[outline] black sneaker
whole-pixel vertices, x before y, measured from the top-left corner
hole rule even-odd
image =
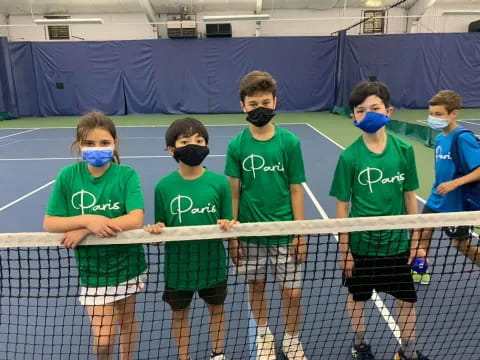
[[[354,345],[352,348],[352,359],[357,360],[375,360],[375,358],[372,352],[371,351],[371,346],[366,344],[361,344],[359,345]]]
[[[414,360],[410,358],[409,358],[404,355],[403,349],[399,349],[395,355],[394,360]],[[417,360],[429,360],[427,356],[423,355],[420,351],[417,350],[416,352],[417,356]]]

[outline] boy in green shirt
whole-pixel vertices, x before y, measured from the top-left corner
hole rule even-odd
[[[257,222],[299,220],[304,219],[302,182],[306,181],[299,139],[293,133],[274,125],[271,121],[276,104],[276,81],[266,72],[255,71],[246,75],[242,80],[240,86],[240,104],[251,125],[232,140],[228,146],[225,173],[229,178],[233,197],[233,216],[241,222]],[[276,281],[281,289],[283,312],[285,316],[286,330],[282,344],[282,350],[289,360],[301,360],[306,359],[299,337],[301,309],[301,264],[306,258],[306,243],[302,236],[245,238],[230,241],[230,254],[237,267],[237,273],[247,277],[251,309],[257,325],[256,352],[257,360],[275,360],[274,338],[268,326],[267,304],[265,289],[268,261]]]
[[[179,164],[179,169],[158,181],[155,188],[155,225],[146,225],[145,230],[151,233],[161,233],[164,226],[187,226],[219,224],[222,229],[227,230],[233,225],[231,195],[229,183],[225,176],[214,173],[200,165],[209,152],[208,145],[208,132],[200,121],[190,118],[175,120],[169,127],[166,134],[166,144],[169,152]],[[224,360],[223,348],[225,329],[224,303],[227,293],[227,258],[225,248],[221,240],[202,240],[196,241],[168,242],[165,247],[164,275],[166,284],[163,299],[173,309],[173,335],[177,344],[179,360],[188,360],[190,331],[189,316],[190,304],[195,292],[204,300],[210,313],[210,332],[213,349],[210,360]]]
[[[381,82],[365,82],[358,84],[351,93],[349,101],[355,126],[362,130],[362,135],[342,153],[338,161],[331,188],[330,195],[337,198],[337,218],[415,214],[419,212],[415,192],[418,187],[418,182],[413,149],[411,145],[392,135],[386,133],[385,126],[394,109],[390,106],[390,96],[388,88]],[[415,326],[416,320],[415,305],[417,298],[408,261],[416,257],[425,257],[427,252],[419,247],[417,230],[413,232],[411,244],[406,231],[390,231],[340,234],[340,265],[348,291],[347,307],[355,337],[352,353],[352,359],[374,359],[370,346],[365,337],[364,312],[364,303],[371,297],[374,290],[388,293],[397,299],[397,308],[398,322],[401,334],[402,346],[395,355],[396,360],[428,359],[416,349],[415,338]]]

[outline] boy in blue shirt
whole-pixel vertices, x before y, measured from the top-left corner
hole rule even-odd
[[[428,123],[431,128],[443,131],[435,138],[435,179],[431,193],[423,209],[423,213],[435,213],[464,211],[461,187],[466,184],[480,180],[480,147],[474,135],[468,132],[460,134],[457,139],[458,143],[459,154],[470,171],[467,175],[455,177],[457,170],[451,155],[451,148],[454,135],[464,129],[456,123],[461,106],[461,96],[456,92],[449,90],[441,90],[429,102],[429,112]],[[470,230],[465,225],[447,233],[452,239],[452,244],[463,254],[480,267],[480,252],[478,247],[470,242]],[[425,229],[422,236],[430,241],[433,229]]]

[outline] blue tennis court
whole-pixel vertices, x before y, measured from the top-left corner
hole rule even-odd
[[[68,352],[68,359],[94,359],[90,347],[91,337],[88,317],[78,302],[75,262],[63,248],[51,249],[40,248],[32,254],[1,251],[3,274],[2,284],[0,330],[0,359],[39,358],[63,359]],[[46,128],[42,129],[0,129],[0,178],[3,188],[0,199],[0,226],[3,232],[39,232],[52,182],[60,168],[76,160],[76,155],[68,152],[75,132],[73,128]],[[480,341],[480,334],[468,329],[480,329],[480,272],[446,243],[434,244],[436,260],[432,267],[432,283],[428,286],[418,285],[417,332],[419,346],[434,359],[453,359],[455,349],[462,348],[462,359],[479,359],[476,349]],[[304,272],[302,338],[308,359],[347,359],[350,353],[351,333],[345,304],[347,292],[341,285],[342,279],[337,262],[335,236],[310,238],[311,250]],[[342,147],[309,124],[286,124],[282,126],[294,132],[301,140],[308,182],[304,184],[306,219],[335,217],[335,201],[328,194],[335,166]],[[146,209],[145,222],[153,223],[153,189],[156,181],[176,169],[176,163],[165,150],[164,139],[166,127],[119,127],[120,155],[122,162],[135,168],[140,174],[144,190]],[[158,250],[151,245],[148,290],[136,298],[140,333],[137,358],[175,358],[175,345],[170,335],[171,312],[161,299],[163,284]],[[250,356],[252,340],[245,284],[230,274],[227,304],[227,336],[225,354],[235,354],[234,358],[246,359]],[[395,314],[392,298],[381,294],[366,310],[371,315],[367,328],[372,334],[371,342],[380,359],[391,359],[398,342],[389,313]],[[223,173],[227,142],[244,128],[240,125],[208,126],[210,153],[204,164],[213,171]],[[208,314],[202,303],[197,300],[193,306],[191,347],[199,360],[208,356]],[[269,282],[271,300],[270,325],[275,334],[283,334],[283,324],[278,293]],[[40,269],[40,273],[23,279],[22,275],[31,268]],[[53,254],[61,258],[52,269],[49,258]],[[8,280],[9,275],[18,280],[18,284]]]

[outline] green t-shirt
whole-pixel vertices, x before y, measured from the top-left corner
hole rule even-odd
[[[293,214],[291,202],[290,185],[295,184],[300,184],[305,181],[305,172],[299,138],[288,130],[275,126],[275,135],[267,141],[256,140],[247,127],[228,144],[225,172],[227,176],[240,179],[240,197],[238,215],[238,219],[241,223],[254,222],[285,221],[293,220]],[[244,238],[241,240],[268,245],[285,245],[292,241],[292,236],[287,237],[262,237]]]
[[[89,214],[100,215],[110,218],[115,218],[126,214],[134,210],[144,208],[143,196],[139,178],[135,170],[129,167],[112,163],[107,171],[100,177],[96,178],[92,176],[88,170],[86,162],[78,162],[62,169],[57,176],[48,204],[46,214],[51,216],[70,217]],[[129,280],[147,270],[143,246],[139,244],[123,245],[78,246],[75,250],[75,255],[79,271],[81,284],[88,287],[107,286],[113,286]]]
[[[217,224],[218,219],[232,219],[232,206],[230,186],[226,177],[206,170],[199,178],[192,180],[186,180],[176,171],[158,181],[155,188],[155,222],[164,222],[167,227],[206,225]],[[227,276],[227,258],[225,248],[222,240],[199,240],[195,241],[188,241],[168,242],[166,246],[164,266],[164,273],[166,285],[171,288],[179,290],[198,290],[216,285],[226,280]]]
[[[418,180],[413,149],[411,145],[388,133],[386,149],[380,155],[370,151],[365,144],[361,136],[341,154],[336,168],[331,188],[330,195],[336,197],[339,201],[351,202],[350,217],[363,217],[378,216],[401,215],[405,214],[404,193],[418,189]],[[372,231],[352,233],[350,237],[350,248],[353,254],[367,256],[384,256],[395,255],[409,250],[409,240],[407,231]]]

